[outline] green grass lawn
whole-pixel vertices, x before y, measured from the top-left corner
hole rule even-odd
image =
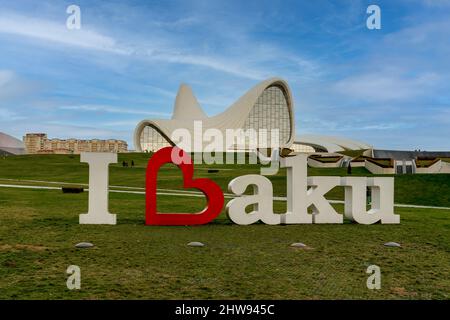
[[[79,155],[29,155],[23,156],[0,158],[0,183],[7,182],[1,178],[33,180],[59,181],[77,183],[88,183],[88,164],[79,162]],[[420,174],[415,175],[395,175],[395,203],[450,207],[450,174]],[[110,184],[137,187],[145,187],[145,171],[149,155],[141,153],[131,153],[129,154],[119,154],[119,163],[111,165],[110,172]],[[196,165],[195,177],[206,177],[211,178],[221,186],[222,190],[227,191],[227,185],[232,178],[245,174],[258,174],[260,170],[260,165],[224,165],[216,164],[214,165]],[[177,168],[172,165],[165,165],[160,173],[158,188],[176,189],[181,187],[182,178]],[[329,175],[338,176],[347,176],[347,168],[308,168],[308,175],[313,176]],[[274,194],[280,196],[285,195],[286,189],[285,169],[280,169],[277,175],[269,177],[274,185]],[[342,200],[344,196],[343,188],[338,187],[330,191],[326,196],[330,199]],[[355,166],[352,170],[352,176],[373,176],[367,169]],[[123,168],[121,164],[124,160],[130,164],[133,159],[135,163],[135,168]],[[216,168],[220,171],[216,173],[208,173],[209,168]],[[44,183],[35,183],[42,186]]]
[[[364,150],[348,150],[340,151],[337,153],[344,155],[351,156],[349,157],[355,158],[363,155],[364,152],[368,150],[366,149],[362,149]]]
[[[332,156],[322,157],[318,156],[312,157],[313,156],[309,157],[314,160],[318,161],[322,163],[335,163],[341,160],[343,158],[341,157],[330,157]]]
[[[110,193],[110,211],[118,215],[118,224],[114,226],[78,225],[78,215],[87,211],[87,194],[65,194],[57,190],[37,190],[0,188],[0,299],[30,299],[202,299],[380,299],[384,298],[405,299],[450,299],[450,210],[396,208],[396,213],[401,214],[401,225],[358,225],[347,222],[343,225],[305,225],[271,226],[260,224],[245,226],[233,225],[223,213],[214,222],[204,226],[188,227],[152,227],[144,225],[145,204],[143,195]],[[87,165],[79,163],[78,156],[41,155],[0,159],[0,178],[63,181],[79,183],[87,182]],[[396,202],[449,206],[449,175],[396,175]],[[147,154],[142,154],[120,155],[120,161],[134,159],[137,168],[124,168],[114,164],[111,169],[111,184],[143,187]],[[257,165],[226,166],[214,165],[220,172],[209,175],[206,166],[199,165],[194,176],[210,177],[224,188],[232,177],[247,173],[258,173]],[[202,198],[158,196],[158,208],[163,211],[199,211],[205,202]],[[366,286],[366,268],[374,263],[382,269],[382,290],[369,290]],[[178,170],[169,166],[161,171],[159,188],[175,189],[181,180]],[[66,288],[66,268],[73,264],[81,267],[81,291],[71,291]],[[309,175],[346,175],[346,168],[324,169],[309,168]],[[277,194],[284,194],[284,170],[272,179]],[[73,245],[84,240],[96,244],[93,249],[76,249]],[[309,249],[295,249],[288,246],[294,242],[302,242],[308,245]],[[390,248],[382,245],[390,240],[402,243],[402,248]],[[200,241],[206,244],[202,249],[186,246],[189,241]],[[369,175],[364,169],[354,168],[353,175]],[[277,211],[283,211],[285,203],[276,202]],[[434,191],[440,191],[445,195],[435,195],[430,199]],[[339,189],[333,196],[341,197]]]
[[[421,160],[416,160],[416,166],[419,168],[427,168],[429,167],[438,161],[438,159],[419,159]]]
[[[392,168],[394,167],[394,163],[392,159],[388,159],[374,158],[367,158],[366,160],[373,163],[383,167],[384,168]]]

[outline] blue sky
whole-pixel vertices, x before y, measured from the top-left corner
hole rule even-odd
[[[289,82],[295,99],[296,130],[298,134],[313,134],[335,135],[362,140],[379,148],[437,150],[450,150],[450,0],[344,1],[260,1],[8,1],[0,0],[0,131],[21,138],[25,132],[46,132],[51,137],[70,138],[118,138],[127,140],[132,148],[132,134],[136,123],[145,118],[170,118],[179,83],[189,83],[208,116],[220,113],[246,91],[261,80],[274,76],[282,77]],[[382,30],[366,29],[367,6],[376,3],[381,8]],[[71,3],[81,7],[81,30],[66,29],[67,8]]]

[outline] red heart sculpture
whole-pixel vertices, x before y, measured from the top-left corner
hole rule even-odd
[[[192,179],[194,168],[190,157],[182,150],[177,147],[165,147],[156,152],[149,160],[146,172],[146,225],[196,225],[205,224],[216,218],[221,212],[224,202],[224,196],[222,191],[218,185],[211,180],[206,178]],[[184,188],[195,188],[201,190],[205,195],[207,199],[207,205],[204,210],[198,213],[158,213],[156,204],[157,198],[157,175],[160,167],[167,163],[174,163],[182,170],[184,179]],[[180,164],[174,162],[172,158],[172,154],[180,155],[183,160]]]

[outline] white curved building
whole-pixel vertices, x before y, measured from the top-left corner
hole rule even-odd
[[[134,143],[137,151],[156,151],[163,147],[173,145],[180,145],[180,141],[176,141],[176,131],[182,129],[189,133],[192,140],[190,146],[195,146],[194,138],[196,129],[195,124],[201,122],[202,132],[208,129],[221,133],[225,138],[227,129],[253,129],[259,133],[263,128],[270,134],[271,129],[278,129],[278,143],[276,147],[292,149],[296,152],[337,152],[345,150],[371,149],[372,147],[364,143],[343,138],[317,135],[302,135],[295,138],[294,104],[290,88],[285,80],[278,78],[272,78],[261,82],[252,88],[221,114],[209,118],[203,111],[189,86],[182,84],[177,94],[172,118],[163,120],[148,119],[140,122],[137,126],[134,133]],[[224,143],[222,151],[242,149],[248,149],[248,140],[245,145],[240,145]],[[201,145],[202,150],[209,143],[202,140]],[[269,144],[263,148],[273,147],[269,138]],[[186,151],[190,148],[183,147]]]
[[[293,143],[295,134],[293,101],[290,89],[286,81],[278,78],[271,78],[256,85],[222,113],[209,118],[203,111],[189,86],[181,85],[176,98],[172,120],[158,120],[150,119],[141,121],[136,127],[134,135],[134,143],[137,151],[154,151],[169,145],[176,145],[177,141],[171,139],[176,129],[184,129],[191,133],[192,139],[195,134],[194,125],[200,121],[203,132],[208,129],[217,130],[225,137],[227,129],[253,129],[258,132],[262,129],[269,131],[273,129],[279,129],[279,147],[288,147]],[[244,146],[224,144],[223,151],[233,149],[239,149]],[[208,145],[207,141],[201,144]]]
[[[334,153],[347,150],[364,150],[373,149],[373,146],[370,145],[363,142],[358,141],[340,137],[333,136],[313,135],[300,135],[295,138],[294,144],[290,147],[295,151],[302,152],[321,152]]]
[[[25,152],[24,145],[22,141],[4,133],[0,133],[0,155],[15,155],[24,154]]]

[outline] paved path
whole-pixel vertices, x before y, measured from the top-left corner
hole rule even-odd
[[[54,184],[59,185],[82,186],[90,186],[85,183],[79,183],[61,182],[53,181],[33,180],[11,179],[4,178],[0,178],[0,181],[27,182],[25,183],[37,183]],[[166,192],[170,192],[183,193],[203,195],[203,193],[199,191],[187,190],[174,189],[170,189],[158,188],[158,191]],[[134,187],[118,185],[110,185],[110,191],[112,191],[111,188],[116,189],[142,190],[145,191],[145,188],[141,187]],[[224,195],[233,196],[233,194],[228,193],[224,193]],[[57,189],[61,189],[59,186]]]
[[[157,195],[179,196],[194,197],[204,197],[203,193],[198,191],[179,190],[167,189],[157,189]],[[61,187],[39,186],[24,185],[12,184],[0,184],[0,187],[11,188],[30,189],[53,190],[61,190]],[[116,193],[139,194],[145,195],[145,191],[122,190],[110,189],[113,188],[136,189],[140,190],[144,190],[144,188],[135,187],[119,186],[110,186],[109,192]],[[395,207],[429,209],[450,210],[450,207],[424,206],[420,205],[402,204],[394,204]],[[85,186],[86,184],[54,182],[50,182],[40,181],[40,182],[60,184],[81,185]],[[329,203],[344,204],[344,201],[340,200],[329,200]],[[286,201],[286,197],[272,197],[276,201]],[[228,199],[236,197],[233,195],[228,193],[224,193],[224,197]],[[85,191],[89,191],[89,189],[85,189]],[[9,180],[7,179],[0,179],[3,180]],[[25,181],[24,179],[19,181]],[[34,182],[38,182],[36,179]],[[30,182],[32,180],[27,180]]]
[[[183,196],[190,197],[204,197],[203,192],[198,192],[190,191],[190,193],[186,193],[189,191],[178,190],[162,189],[163,191],[157,191],[157,195]],[[24,185],[4,184],[0,184],[0,189],[1,187],[8,188],[31,189],[52,190],[61,190],[61,187],[39,186]],[[141,191],[121,190],[110,189],[109,192],[116,193],[139,194],[145,195],[145,191]],[[224,198],[233,198],[235,197],[229,194],[224,194]],[[88,192],[90,189],[83,189]]]

